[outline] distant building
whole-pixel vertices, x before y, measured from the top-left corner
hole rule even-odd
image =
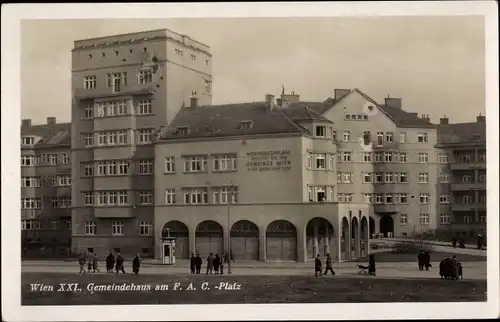
[[[74,251],[92,251],[103,254],[115,251],[127,255],[139,253],[143,256],[153,256],[154,164],[153,142],[159,129],[170,122],[181,108],[188,103],[190,96],[195,92],[203,104],[211,104],[212,60],[209,47],[184,35],[164,29],[75,41],[72,53],[72,148],[74,157],[72,161],[73,179],[72,191],[73,199],[72,217],[73,221],[73,233],[72,246]]]
[[[71,202],[71,125],[67,123],[57,123],[55,117],[47,117],[47,124],[35,125],[31,124],[31,119],[22,119],[21,132],[21,211],[22,247],[27,249],[27,255],[41,255],[42,247],[47,254],[67,254],[71,243]]]
[[[487,219],[486,212],[487,207],[486,200],[486,116],[478,115],[476,122],[450,124],[447,117],[441,118],[438,130],[438,144],[436,145],[439,150],[438,161],[439,165],[440,195],[441,204],[439,211],[441,228],[466,233],[473,236],[480,232],[486,234],[486,223]]]

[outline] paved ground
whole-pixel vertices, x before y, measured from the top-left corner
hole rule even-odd
[[[309,275],[313,274],[313,263],[275,263],[252,261],[246,262],[237,262],[232,265],[232,275]],[[422,272],[418,271],[417,266],[415,262],[394,262],[390,263],[377,263],[377,277],[396,278],[438,278],[438,262],[433,262],[431,270]],[[31,273],[75,273],[79,271],[78,264],[73,262],[37,261],[25,261],[22,265],[22,272]],[[172,266],[162,265],[155,265],[144,263],[141,268],[141,274],[147,274],[180,275],[189,273],[188,261],[181,261]],[[463,262],[464,278],[474,280],[486,280],[486,262]],[[349,277],[358,276],[359,269],[357,267],[358,263],[347,262],[342,263],[335,263],[333,267],[338,276]],[[125,270],[131,272],[131,262],[125,262]],[[105,263],[101,262],[99,266],[101,270],[105,270]],[[225,269],[227,273],[227,265]]]

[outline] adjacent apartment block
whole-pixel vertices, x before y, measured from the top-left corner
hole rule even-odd
[[[478,115],[476,122],[450,124],[447,117],[441,118],[438,130],[438,140],[437,147],[439,151],[438,157],[439,169],[438,179],[439,181],[440,205],[439,209],[441,229],[474,235],[480,232],[484,235],[486,231],[486,149],[486,116]]]
[[[71,244],[71,206],[72,202],[71,193],[71,123],[57,123],[55,117],[47,117],[47,124],[33,125],[30,119],[22,119],[21,130],[21,213],[22,245],[25,255],[31,256],[44,255],[40,253],[42,246],[53,255],[67,255]]]
[[[126,254],[138,253],[144,256],[153,256],[154,172],[154,154],[153,143],[160,128],[171,122],[179,110],[189,103],[189,98],[195,93],[203,104],[211,104],[212,63],[209,47],[184,35],[165,29],[75,41],[72,53],[72,114],[71,132],[73,195],[72,215],[73,231],[72,247],[75,252],[89,250],[103,255],[112,250]]]

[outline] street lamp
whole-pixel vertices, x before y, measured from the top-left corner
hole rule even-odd
[[[234,185],[232,181],[229,183],[231,184],[230,189],[228,204],[227,209],[227,213],[228,237],[227,243],[228,247],[228,251],[227,255],[228,261],[228,274],[231,274],[231,239],[230,235],[231,231],[230,220],[230,215],[231,203],[233,199],[234,187]]]

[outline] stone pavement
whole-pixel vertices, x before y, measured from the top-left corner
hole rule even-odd
[[[237,262],[232,265],[232,275],[310,275],[314,274],[313,263],[278,263],[256,262],[249,261],[247,262]],[[438,278],[438,271],[439,263],[433,261],[431,271],[418,271],[416,262],[395,262],[393,263],[377,263],[377,277],[392,278]],[[36,261],[25,261],[22,265],[22,272],[59,273],[78,273],[79,269],[78,264],[74,262]],[[157,265],[145,264],[141,265],[141,274],[176,275],[189,274],[188,261],[181,261],[173,265]],[[464,279],[481,280],[486,280],[486,262],[463,262]],[[334,263],[333,268],[336,272],[337,276],[348,277],[357,277],[359,270],[356,263],[348,262],[343,263]],[[131,262],[125,262],[125,270],[131,272]],[[105,263],[100,263],[99,268],[105,271]],[[227,273],[227,265],[223,268]],[[206,268],[202,266],[202,272]]]

